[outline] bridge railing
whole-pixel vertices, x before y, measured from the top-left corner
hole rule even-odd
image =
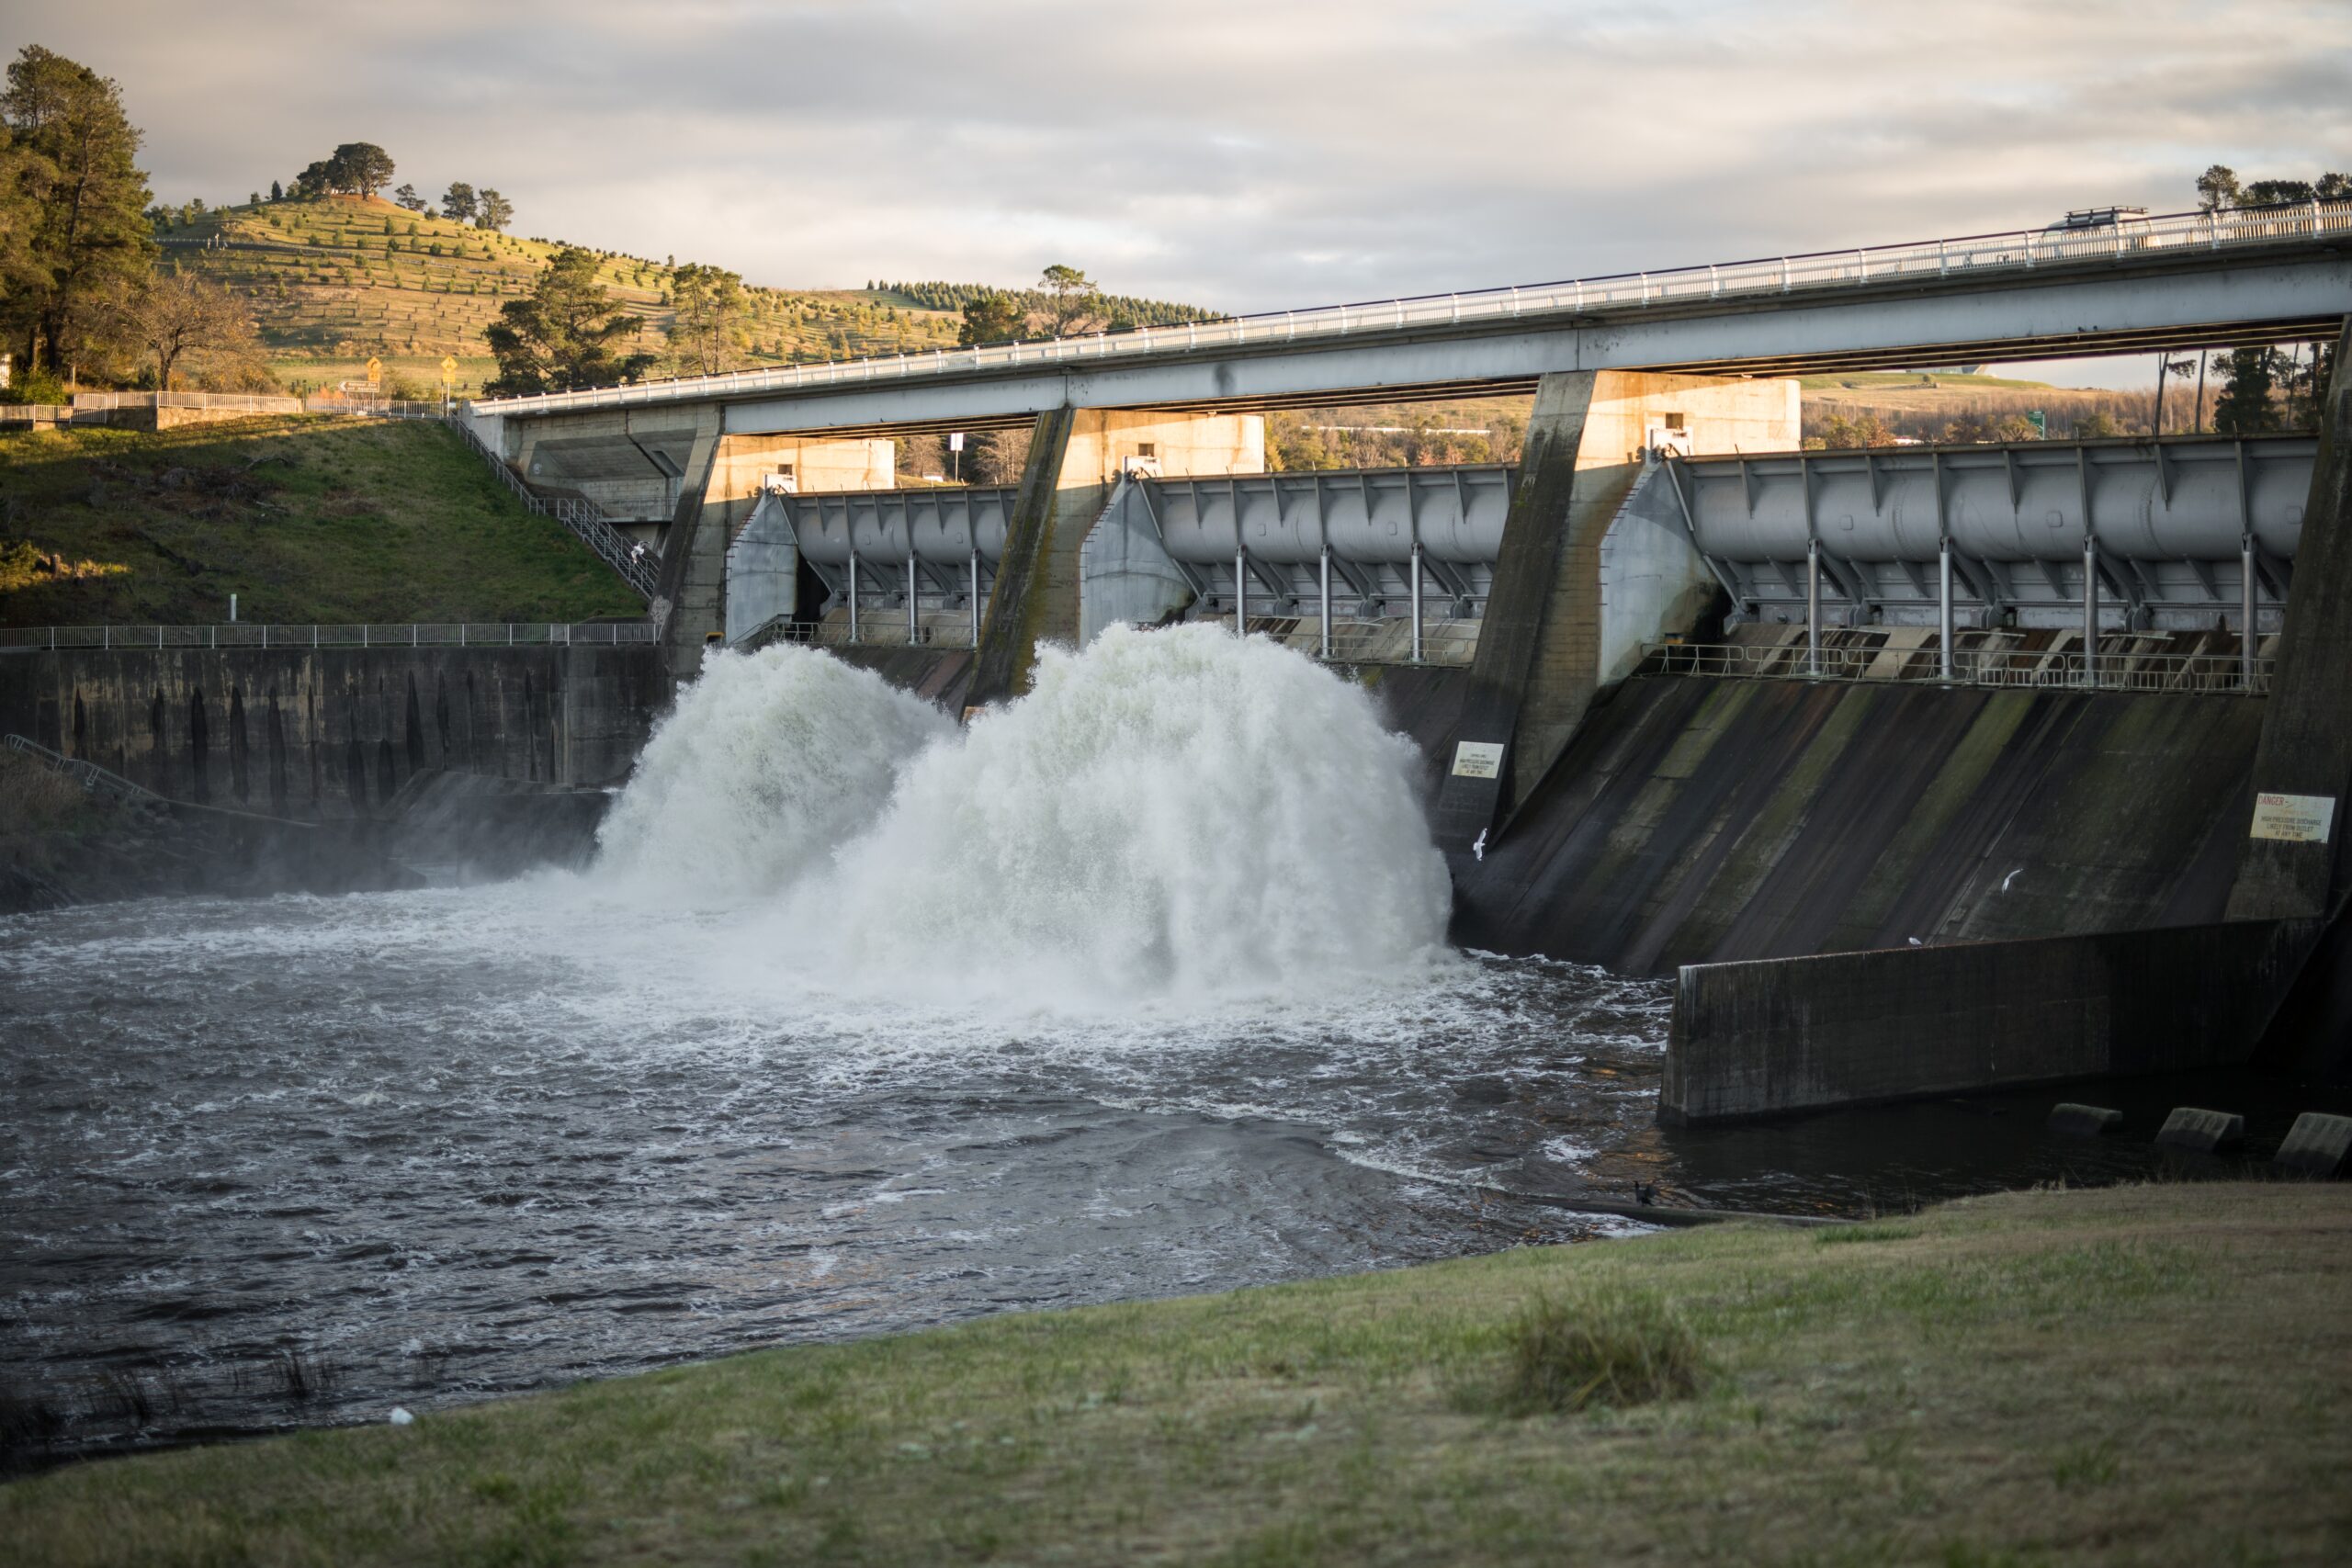
[[[1409,330],[1433,324],[1645,309],[1669,301],[1831,289],[1903,278],[1969,276],[2137,259],[2155,253],[2213,250],[2352,232],[2352,201],[2313,202],[2276,207],[2124,218],[2112,224],[2028,230],[1796,254],[1508,288],[1402,298],[1042,340],[752,370],[481,402],[478,407],[501,413],[549,413],[570,409],[805,389],[950,373]]]
[[[2099,691],[2267,694],[2276,660],[2255,658],[2249,682],[2245,662],[2238,655],[2134,654],[2122,649],[2054,651],[2006,648],[1955,648],[1951,683],[1980,686],[2091,689]],[[1779,647],[1671,643],[1645,644],[1640,672],[1845,682],[1942,682],[1939,654],[1934,647],[1890,649],[1826,646],[1812,651],[1800,642]]]
[[[649,645],[657,639],[650,621],[575,623],[488,623],[285,625],[243,622],[213,625],[58,626],[0,628],[0,651],[95,649],[125,650],[298,648],[608,646]]]

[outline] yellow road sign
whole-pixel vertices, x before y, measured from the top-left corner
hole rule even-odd
[[[445,356],[440,365],[443,381],[446,386],[453,383],[459,366],[453,356]]]
[[[379,386],[382,380],[383,367],[381,358],[371,356],[367,365],[368,380],[371,386]]]

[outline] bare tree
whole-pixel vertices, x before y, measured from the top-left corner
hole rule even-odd
[[[175,372],[187,355],[250,357],[256,340],[251,316],[240,299],[221,287],[191,276],[164,272],[152,276],[142,287],[120,288],[109,301],[105,316],[105,332],[121,346],[154,362],[159,389],[170,389]]]

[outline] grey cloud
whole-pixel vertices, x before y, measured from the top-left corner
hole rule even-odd
[[[1645,14],[1602,4],[1273,6],[1216,0],[1178,9],[1094,5],[452,5],[301,8],[231,1],[204,7],[124,3],[48,15],[25,34],[122,79],[162,197],[237,197],[353,137],[382,141],[422,189],[458,177],[507,191],[526,230],[643,254],[718,259],[763,282],[842,285],[881,275],[1023,280],[1048,260],[1076,261],[1117,288],[1249,310],[2019,226],[2093,200],[2185,206],[2189,179],[2211,160],[2281,174],[2352,164],[2352,17],[2341,6],[1986,3],[1926,8],[1831,1],[1770,6],[1717,0]]]

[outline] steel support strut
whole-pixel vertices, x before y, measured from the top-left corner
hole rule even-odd
[[[1949,534],[1939,540],[1939,615],[1940,652],[1939,668],[1941,680],[1948,682],[1954,678],[1954,615],[1952,547]]]
[[[2241,592],[2242,630],[2240,658],[2241,687],[2250,693],[2255,687],[2257,644],[2257,602],[2256,542],[2252,533],[2242,536],[2241,547],[2242,587]]]
[[[2083,562],[2084,577],[2083,627],[2084,648],[2084,683],[2086,687],[2095,687],[2097,682],[2098,587],[2098,549],[2096,536],[2086,531]]]
[[[1808,539],[1806,595],[1807,604],[1806,617],[1808,660],[1808,674],[1817,678],[1821,672],[1820,652],[1821,577],[1818,539]]]

